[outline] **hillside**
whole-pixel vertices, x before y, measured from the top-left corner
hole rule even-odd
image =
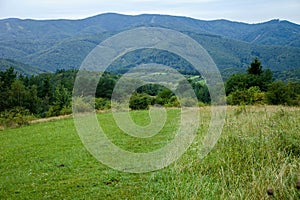
[[[300,26],[287,21],[273,20],[268,22],[257,24],[249,24],[222,20],[206,21],[189,18],[163,15],[144,15],[132,16],[109,13],[80,20],[32,20],[8,19],[0,20],[0,58],[11,59],[36,67],[43,71],[54,71],[61,68],[78,68],[85,57],[95,46],[108,37],[126,29],[143,26],[155,26],[168,28],[186,33],[200,43],[209,52],[219,68],[223,73],[228,71],[232,72],[243,71],[255,55],[262,60],[265,68],[269,68],[275,71],[281,71],[295,69],[300,67]],[[134,60],[128,60],[130,66]],[[129,66],[120,66],[120,68],[125,68]]]
[[[43,71],[37,68],[35,68],[29,65],[23,63],[8,59],[1,59],[0,57],[0,71],[6,70],[7,69],[11,67],[13,67],[15,70],[17,72],[24,75],[30,75],[42,73]]]

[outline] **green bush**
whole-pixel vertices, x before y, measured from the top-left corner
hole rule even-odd
[[[231,105],[253,105],[264,104],[265,102],[265,93],[260,91],[259,87],[255,86],[253,86],[246,90],[237,90],[229,94],[227,98],[227,103]]]
[[[164,106],[167,107],[180,107],[180,103],[177,97],[176,96],[172,96],[169,100]]]
[[[152,101],[151,97],[147,94],[143,93],[139,94],[141,93],[134,93],[131,97],[129,103],[129,107],[133,110],[142,110],[149,109],[149,105],[151,104],[151,99]]]
[[[65,106],[61,109],[60,114],[61,115],[67,115],[72,114],[72,107],[70,106]]]
[[[35,118],[32,114],[31,115],[29,110],[22,107],[16,107],[10,110],[6,110],[0,113],[0,126],[5,127],[16,127],[24,125],[28,125],[30,121],[34,119]]]
[[[94,101],[93,103],[93,97],[89,97],[90,96],[86,97],[75,97],[73,100],[73,107],[75,110],[75,112],[89,112],[93,111],[94,106],[93,105]]]
[[[96,98],[95,101],[95,109],[98,110],[103,110],[110,109],[111,107],[111,103],[109,99],[100,98]]]
[[[208,104],[206,104],[203,102],[199,101],[198,103],[198,107],[203,107],[207,105]]]
[[[300,83],[290,82],[287,84],[281,81],[276,81],[269,85],[268,90],[266,94],[266,98],[269,104],[278,105],[300,105]]]
[[[196,99],[190,98],[184,98],[180,100],[181,106],[188,107],[198,106],[198,101]]]
[[[161,91],[160,91],[156,97],[155,103],[163,106],[164,105],[168,105],[166,104],[171,103],[170,101],[171,99],[174,95],[172,91],[166,88],[165,88]]]
[[[52,105],[54,106],[50,106],[48,111],[46,113],[46,117],[49,117],[61,115],[60,114],[61,109],[59,105]]]

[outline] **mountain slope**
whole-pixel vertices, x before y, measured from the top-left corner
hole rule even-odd
[[[109,13],[95,16],[80,20],[31,20],[9,19],[0,20],[0,58],[13,59],[39,68],[44,71],[54,71],[60,68],[78,68],[85,57],[95,46],[105,39],[121,31],[142,26],[155,26],[168,28],[186,33],[198,42],[209,52],[221,71],[233,72],[244,70],[255,55],[262,60],[264,67],[277,71],[293,69],[300,67],[300,26],[286,21],[274,20],[268,22],[257,24],[249,24],[222,20],[206,21],[189,18],[164,15],[142,15],[132,16]],[[135,60],[132,59],[127,62],[128,66]]]
[[[44,39],[63,39],[71,36],[108,31],[119,31],[141,26],[156,26],[168,28],[180,31],[187,31],[199,33],[207,33],[219,35],[233,39],[241,40],[247,42],[271,45],[284,45],[300,47],[300,26],[287,21],[273,20],[264,23],[256,24],[249,24],[237,22],[233,22],[226,20],[218,20],[210,21],[198,20],[186,17],[182,17],[163,15],[154,15],[148,14],[133,16],[116,14],[112,13],[108,13],[80,20],[32,20],[8,19],[0,20],[0,38],[5,39],[19,38],[46,40]]]
[[[13,67],[15,70],[17,72],[24,75],[30,75],[42,73],[43,71],[40,70],[40,69],[32,67],[26,64],[18,62],[13,60],[7,59],[0,59],[0,71],[1,71],[5,70],[11,67]]]

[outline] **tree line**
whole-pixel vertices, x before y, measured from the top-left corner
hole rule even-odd
[[[248,68],[246,73],[238,74],[234,74],[226,81],[225,86],[226,93],[227,97],[227,103],[233,105],[247,105],[262,104],[279,105],[300,106],[300,82],[291,82],[285,83],[281,81],[276,81],[274,80],[272,71],[268,69],[264,70],[261,63],[258,58],[254,58],[252,62]]]
[[[73,69],[69,70],[58,70],[54,73],[46,73],[30,76],[19,75],[12,67],[0,72],[0,126],[14,126],[26,123],[33,118],[38,118],[62,115],[72,113],[72,95],[74,83],[78,70]],[[238,74],[234,74],[227,79],[225,83],[225,87],[227,99],[227,103],[231,105],[245,105],[264,104],[298,106],[300,105],[300,82],[291,82],[285,83],[281,81],[274,81],[272,70],[262,68],[262,65],[258,58],[254,58],[246,73]],[[194,103],[192,99],[185,99],[179,103],[178,99],[171,90],[163,86],[156,84],[147,84],[140,87],[131,95],[129,105],[130,109],[148,109],[150,105],[157,104],[168,107],[179,107],[180,104],[191,105]],[[93,101],[84,97],[89,95],[76,96],[75,103],[80,104],[82,110],[88,109],[87,102],[93,103],[96,110],[107,109],[111,108],[111,96],[116,83],[120,79],[121,75],[104,72],[97,83],[97,87],[93,95]],[[190,84],[195,92],[199,105],[209,105],[211,101],[207,85],[204,79],[198,75],[186,75],[186,79]],[[89,79],[92,75],[96,78],[98,74],[94,72],[86,72],[88,77],[83,77],[84,89],[89,89]]]

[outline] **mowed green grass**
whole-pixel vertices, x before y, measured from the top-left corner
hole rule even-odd
[[[201,137],[208,129],[211,115],[209,107],[201,108],[201,116],[199,130],[194,142],[181,158],[166,168],[158,171],[140,174],[133,174],[116,171],[102,164],[93,158],[82,144],[77,134],[72,118],[36,124],[14,129],[7,129],[0,132],[0,199],[214,199],[300,199],[300,189],[296,189],[296,182],[300,177],[300,108],[260,106],[262,107],[228,107],[226,120],[221,137],[213,149],[204,159],[200,160],[198,154],[201,148]],[[180,114],[178,109],[170,109],[168,113],[168,119],[165,126],[158,135],[148,139],[139,139],[125,135],[114,123],[111,113],[98,114],[98,118],[109,138],[117,145],[127,150],[135,152],[145,152],[152,151],[163,146],[175,136],[171,131],[176,130]],[[146,125],[150,122],[146,111],[136,111],[130,112],[135,122],[141,125]],[[272,197],[268,196],[267,191],[271,187],[275,193]]]

